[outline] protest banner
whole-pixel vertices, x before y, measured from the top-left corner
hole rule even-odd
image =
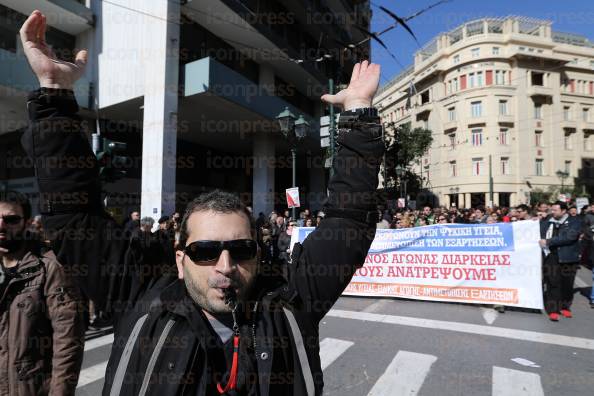
[[[489,224],[444,224],[404,229],[378,229],[363,267],[357,270],[351,282],[345,291],[344,295],[398,297],[423,300],[503,305],[539,309],[543,308],[541,276],[541,250],[538,244],[540,238],[538,221],[523,221],[521,222]],[[299,228],[294,230],[291,243],[302,242],[315,228]]]

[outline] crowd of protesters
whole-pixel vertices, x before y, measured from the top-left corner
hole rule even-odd
[[[551,321],[558,321],[561,316],[568,318],[572,317],[571,307],[574,294],[574,282],[579,265],[593,269],[594,253],[594,204],[578,208],[563,202],[548,203],[540,202],[532,206],[521,204],[515,207],[478,207],[469,209],[423,206],[418,209],[402,208],[387,210],[379,207],[377,229],[401,229],[439,224],[480,224],[511,223],[519,221],[538,221],[540,226],[543,269],[543,286],[545,309]],[[286,210],[283,214],[273,210],[267,217],[263,212],[258,215],[257,224],[261,236],[260,240],[265,252],[265,257],[271,262],[277,261],[284,270],[290,261],[290,241],[294,227],[317,227],[325,215],[321,211],[314,215],[309,209],[303,209],[295,219],[290,216],[290,211]],[[594,288],[590,296],[590,307],[594,309]],[[495,306],[501,312],[505,311],[502,306]]]

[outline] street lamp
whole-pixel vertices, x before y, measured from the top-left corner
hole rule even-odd
[[[564,180],[569,177],[569,172],[559,170],[556,172],[557,178],[558,176],[561,180],[561,194],[565,193],[564,192]]]
[[[292,157],[292,187],[296,187],[296,154],[298,141],[306,137],[309,128],[309,124],[301,114],[298,118],[286,107],[276,118],[278,120],[281,131],[289,143],[291,147],[290,149]],[[296,210],[294,206],[292,209],[292,214],[293,220],[296,220]]]
[[[402,191],[403,178],[405,178],[406,173],[406,169],[400,165],[395,166],[395,172],[399,182],[399,194],[402,199],[403,195],[403,189]],[[406,181],[405,183],[405,190],[404,194],[405,202],[406,204]]]

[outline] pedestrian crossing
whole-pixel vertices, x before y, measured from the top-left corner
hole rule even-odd
[[[366,396],[377,396],[400,395],[413,396],[418,395],[431,371],[433,366],[438,360],[438,356],[403,350],[399,350],[383,372],[375,382]],[[545,396],[539,374],[495,366],[492,369],[492,396]],[[356,344],[351,341],[328,337],[321,340],[320,345],[321,368],[325,371],[335,363]],[[80,374],[77,395],[86,395],[91,393],[82,393],[80,390],[94,383],[103,379],[107,364],[107,360],[89,366],[83,369]],[[84,352],[90,352],[96,349],[108,346],[113,342],[113,335],[107,335],[87,342]]]

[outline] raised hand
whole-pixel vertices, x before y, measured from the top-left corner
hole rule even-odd
[[[45,40],[45,35],[47,27],[46,18],[40,11],[35,10],[24,23],[20,30],[20,35],[26,57],[34,73],[37,77],[41,86],[51,88],[72,89],[75,81],[82,75],[87,61],[87,50],[79,51],[76,55],[74,63],[58,60],[52,50],[47,44]]]
[[[352,74],[350,82],[347,88],[342,90],[334,95],[325,94],[321,98],[324,102],[340,106],[345,110],[351,110],[357,108],[371,107],[372,100],[378,88],[380,75],[380,65],[371,63],[366,60],[362,62],[355,64]]]

